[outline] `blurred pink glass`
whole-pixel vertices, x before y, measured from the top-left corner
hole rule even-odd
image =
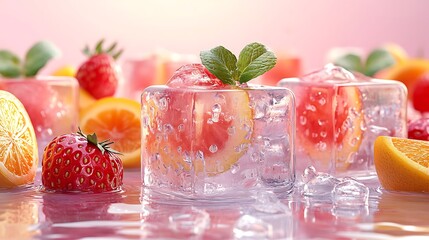
[[[138,59],[130,59],[126,60],[122,63],[123,79],[117,95],[123,97],[125,97],[140,101],[140,96],[145,88],[152,85],[161,85],[165,84],[177,69],[186,64],[199,62],[199,59],[193,55],[187,55],[168,52],[159,52],[148,55],[149,56]]]
[[[44,148],[50,140],[59,135],[72,132],[77,130],[78,122],[78,84],[75,78],[67,77],[61,77],[45,76],[47,77],[4,79],[0,79],[0,89],[7,91],[13,94],[22,102],[28,113],[32,122],[36,134],[39,150],[40,161]]]

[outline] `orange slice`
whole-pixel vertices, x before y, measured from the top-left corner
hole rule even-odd
[[[80,126],[83,132],[90,133],[95,132],[101,141],[108,139],[114,142],[111,146],[122,154],[120,157],[123,163],[124,167],[140,167],[140,161],[141,132],[140,123],[140,104],[137,102],[129,99],[112,97],[99,99],[81,112],[80,122]]]
[[[342,171],[346,170],[349,164],[350,155],[358,150],[362,139],[362,131],[360,127],[363,121],[363,116],[359,113],[362,108],[359,89],[355,87],[343,87],[305,87],[301,93],[300,101],[297,107],[297,136],[298,144],[303,148],[305,153],[309,156],[314,166],[321,171],[330,171],[328,170]]]
[[[250,143],[251,135],[253,129],[252,112],[250,107],[248,94],[242,90],[237,90],[221,92],[186,92],[182,90],[166,90],[165,95],[158,98],[154,95],[143,96],[143,118],[147,125],[143,127],[143,143],[146,148],[148,164],[152,164],[153,168],[167,171],[167,168],[192,170],[198,173],[204,173],[212,176],[229,170],[246,151]],[[158,158],[162,161],[151,161]],[[163,101],[165,105],[159,103]]]
[[[34,182],[35,175],[38,162],[38,151],[35,133],[29,117],[23,105],[15,96],[8,92],[0,90],[0,187],[7,188],[28,184]]]
[[[429,192],[429,141],[425,141],[402,138],[398,138],[385,136],[381,136],[376,139],[374,146],[374,163],[380,182],[384,189],[389,190],[419,192]]]

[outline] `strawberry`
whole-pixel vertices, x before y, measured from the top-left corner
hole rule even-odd
[[[103,49],[103,39],[97,45],[94,52],[92,54],[88,46],[83,50],[84,54],[88,55],[89,59],[80,66],[76,74],[76,78],[78,81],[80,86],[97,99],[114,95],[118,86],[118,74],[116,70],[117,67],[115,61],[121,54],[123,50],[115,51],[116,43],[114,43],[106,50]]]
[[[117,155],[118,153],[109,147],[112,143],[107,140],[102,142],[98,142],[96,134],[86,135],[79,130],[77,133],[67,134],[56,137],[47,145],[44,151],[42,163],[42,183],[46,190],[51,190],[65,192],[72,192],[76,191],[87,192],[102,192],[116,190],[121,188],[123,176],[123,168],[121,160]]]

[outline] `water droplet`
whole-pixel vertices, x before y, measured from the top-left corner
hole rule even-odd
[[[178,127],[178,131],[180,132],[184,131],[184,124],[180,124]]]
[[[320,135],[322,138],[326,138],[327,134],[327,132],[326,131],[322,131],[321,130]]]
[[[316,107],[314,105],[310,104],[306,104],[305,107],[305,109],[310,111],[315,112],[316,111]]]
[[[196,153],[197,160],[198,159],[205,161],[204,160],[204,153],[200,150],[199,149]]]

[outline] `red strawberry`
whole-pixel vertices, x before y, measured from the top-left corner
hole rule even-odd
[[[115,52],[116,43],[110,46],[106,51],[102,49],[103,39],[97,45],[93,54],[87,46],[84,50],[84,53],[89,56],[89,59],[80,66],[77,72],[76,77],[81,87],[91,94],[94,98],[99,99],[105,97],[113,96],[115,93],[118,86],[118,79],[115,60],[119,57],[122,52],[122,50]]]
[[[42,163],[42,183],[47,190],[61,191],[64,192],[72,191],[93,192],[101,192],[117,190],[121,187],[123,178],[123,169],[122,162],[116,154],[118,153],[108,147],[112,142],[105,141],[98,143],[96,135],[84,135],[79,129],[78,133],[67,134],[56,137],[48,144],[44,151]]]

